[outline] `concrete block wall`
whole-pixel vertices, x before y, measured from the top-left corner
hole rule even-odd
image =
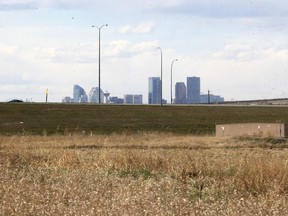
[[[283,123],[246,123],[242,124],[222,124],[216,125],[216,135],[217,137],[230,136],[250,136],[265,137],[284,138],[288,136],[288,125]]]

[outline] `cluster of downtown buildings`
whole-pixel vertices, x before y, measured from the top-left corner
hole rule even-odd
[[[218,95],[216,95],[210,94],[209,90],[207,94],[201,94],[200,91],[200,77],[187,77],[187,81],[186,86],[184,82],[177,82],[175,85],[175,97],[173,100],[172,95],[172,88],[171,91],[171,103],[178,104],[196,104],[215,103],[224,102],[224,98]],[[150,77],[149,80],[149,84],[148,103],[151,104],[160,104],[161,102],[162,88],[162,83],[160,77]],[[162,99],[162,103],[167,103],[167,101]]]
[[[93,87],[89,93],[88,96],[85,91],[82,87],[78,85],[74,85],[73,90],[73,98],[72,98],[68,96],[62,99],[63,104],[64,103],[99,103],[99,94],[100,96],[100,103],[104,103],[123,104],[143,104],[143,96],[141,95],[132,95],[130,94],[124,95],[124,98],[112,97],[111,98],[110,93],[106,92],[104,93],[101,88],[100,91],[100,95],[99,92],[99,88],[97,87]]]
[[[200,77],[187,77],[187,83],[181,82],[177,82],[175,85],[175,99],[172,98],[172,88],[171,91],[171,103],[178,104],[199,104],[216,103],[223,102],[224,98],[218,95],[214,95],[209,93],[207,94],[200,94]],[[136,95],[130,94],[124,95],[124,98],[112,97],[111,98],[110,93],[106,92],[105,93],[100,89],[100,95],[99,93],[99,87],[93,87],[88,95],[82,87],[78,85],[74,85],[73,90],[73,98],[67,96],[61,101],[64,103],[99,103],[100,100],[101,103],[124,104],[143,104],[143,95],[138,94]],[[161,98],[164,105],[168,102],[162,98],[162,83],[160,77],[148,77],[148,104],[161,104]],[[101,99],[99,100],[99,94]]]

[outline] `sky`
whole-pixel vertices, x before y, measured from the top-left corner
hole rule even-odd
[[[73,85],[77,84],[84,88],[87,94],[94,87],[98,86],[98,59],[99,30],[90,26],[108,24],[101,29],[101,89],[121,98],[126,94],[142,94],[145,104],[148,100],[148,77],[160,77],[161,69],[161,57],[159,47],[161,47],[163,56],[163,98],[170,101],[171,64],[174,59],[179,59],[174,62],[172,70],[173,90],[176,82],[186,82],[186,77],[197,76],[201,78],[201,92],[206,95],[209,89],[212,95],[220,95],[227,100],[246,100],[280,98],[288,98],[288,20],[288,0],[123,0],[0,0],[0,103],[14,98],[36,102],[45,102],[45,89],[49,90],[48,102],[60,102],[66,96],[73,96]]]

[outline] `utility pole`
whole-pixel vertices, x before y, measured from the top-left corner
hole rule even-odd
[[[98,27],[94,25],[91,27],[94,28],[94,27],[98,28],[99,32],[99,51],[98,49],[99,53],[99,70],[98,83],[99,81],[98,85],[98,89],[99,93],[98,91],[99,95],[98,95],[99,97],[99,105],[101,102],[101,88],[100,84],[101,86],[100,76],[101,78],[100,73],[100,67],[101,69],[100,65],[101,61],[100,60],[100,49],[101,51],[100,46],[100,34],[102,27],[107,26],[109,25],[107,24],[105,24],[100,27]]]

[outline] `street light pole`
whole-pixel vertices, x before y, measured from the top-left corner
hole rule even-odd
[[[94,28],[94,27],[98,28],[99,32],[99,74],[97,75],[99,75],[98,79],[99,77],[98,90],[99,96],[98,94],[99,98],[99,105],[101,102],[101,80],[100,76],[101,78],[100,73],[101,75],[100,70],[101,66],[100,65],[101,61],[100,63],[100,49],[101,51],[100,46],[100,32],[102,28],[102,27],[107,26],[108,26],[108,24],[104,24],[100,27],[98,27],[94,25],[91,27]]]
[[[178,59],[174,59],[171,64],[171,105],[173,101],[172,90],[172,75],[173,65],[175,61],[178,61]]]
[[[160,92],[161,98],[161,102],[160,100],[161,108],[163,106],[162,97],[163,86],[162,88],[163,85],[163,80],[162,82],[163,78],[162,80],[163,76],[163,66],[162,68],[163,58],[162,51],[161,47],[158,47],[159,51],[160,49],[161,57],[161,94]]]

